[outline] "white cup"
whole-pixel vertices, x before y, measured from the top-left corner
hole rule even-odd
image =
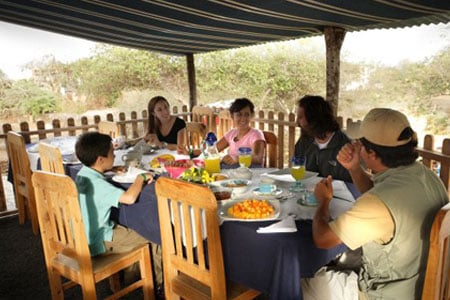
[[[259,184],[259,192],[264,193],[272,193],[276,191],[277,187],[275,184],[262,182],[260,183]]]

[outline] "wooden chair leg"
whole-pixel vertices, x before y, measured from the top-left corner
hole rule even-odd
[[[31,220],[33,233],[36,235],[39,233],[39,223],[37,213],[37,209],[35,200],[33,199],[34,200],[29,200],[29,204],[30,218]]]
[[[50,268],[47,269],[48,273],[49,282],[52,298],[52,300],[58,300],[56,299],[63,300],[64,298],[64,291],[60,275],[54,271]]]
[[[142,248],[140,258],[140,265],[139,263],[141,279],[143,282],[143,289],[144,299],[147,300],[154,300],[154,290],[152,270],[151,266],[150,253],[149,248]]]
[[[83,280],[82,287],[81,285],[82,291],[83,299],[97,299],[96,292],[96,287],[93,273],[92,276],[89,276],[85,274]]]
[[[26,212],[25,205],[23,197],[24,196],[18,195],[16,197],[16,206],[18,211],[19,219],[19,224],[22,225],[25,223],[26,217]]]

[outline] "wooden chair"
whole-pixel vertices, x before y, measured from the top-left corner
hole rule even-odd
[[[440,209],[440,210],[435,217],[432,225],[430,237],[430,245],[424,284],[422,295],[422,300],[450,300],[450,215],[450,203]]]
[[[225,134],[227,132],[233,128],[233,120],[232,120],[230,111],[228,109],[224,109],[218,112],[218,124],[217,135],[218,139],[222,138]]]
[[[74,182],[69,176],[41,171],[37,171],[31,176],[36,195],[37,207],[45,259],[52,299],[62,299],[64,295],[64,290],[77,284],[81,285],[83,299],[96,299],[96,283],[109,277],[110,283],[117,282],[119,271],[138,262],[140,267],[141,279],[120,290],[120,285],[114,285],[112,289],[116,292],[107,299],[116,299],[138,288],[143,287],[144,299],[153,299],[153,280],[150,260],[149,245],[142,245],[127,253],[110,255],[103,255],[91,257],[79,206],[77,189]],[[60,277],[70,279],[63,284]],[[110,276],[114,276],[116,281],[112,280]]]
[[[3,183],[1,169],[0,172],[0,216],[2,211],[3,212],[7,210],[7,205],[6,200],[5,191]]]
[[[194,106],[192,109],[192,121],[195,122],[200,122],[206,125],[206,129],[209,133],[210,131],[216,133],[216,116],[213,108],[205,106]]]
[[[39,151],[39,155],[41,164],[41,169],[45,171],[61,174],[65,174],[65,171],[63,163],[62,155],[60,149],[56,146],[46,143],[40,142],[38,147]]]
[[[186,139],[188,146],[192,146],[195,149],[199,149],[202,142],[206,135],[206,125],[200,122],[186,122],[186,129],[187,137]]]
[[[217,202],[211,190],[203,186],[164,177],[160,177],[156,182],[155,188],[157,197],[163,256],[165,295],[167,299],[193,299],[197,300],[204,299],[254,299],[260,292],[230,282],[226,282],[224,268],[217,210]],[[207,235],[207,240],[203,240],[204,231]],[[182,230],[187,228],[192,230]]]
[[[362,120],[353,121],[352,119],[347,119],[345,133],[346,133],[348,137],[353,138],[357,137],[358,135]]]
[[[263,131],[264,137],[266,141],[266,152],[265,167],[276,168],[278,168],[278,139],[276,135],[273,132],[269,131]]]
[[[36,209],[35,197],[31,179],[32,174],[29,157],[26,150],[25,141],[22,135],[13,131],[9,131],[7,134],[7,144],[9,159],[11,164],[16,205],[18,211],[20,224],[24,224],[27,218],[31,220],[32,228],[34,234],[38,234],[39,230],[39,227]]]
[[[120,136],[119,127],[117,123],[109,121],[101,121],[97,124],[98,128],[98,131],[101,133],[106,134],[111,136],[111,138],[115,138],[119,136]]]

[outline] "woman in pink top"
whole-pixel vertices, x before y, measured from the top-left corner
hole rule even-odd
[[[222,163],[229,165],[238,164],[238,149],[241,147],[248,147],[252,149],[252,164],[264,166],[265,150],[265,139],[262,131],[254,128],[250,128],[250,121],[254,115],[254,104],[246,98],[237,98],[232,104],[229,109],[232,117],[235,128],[232,129],[225,134],[217,143],[217,150],[222,151],[228,147],[228,154],[222,159]]]

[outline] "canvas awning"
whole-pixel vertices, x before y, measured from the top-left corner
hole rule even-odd
[[[450,22],[450,0],[362,0],[354,1],[330,0],[326,1],[306,0],[243,0],[239,1],[225,0],[189,0],[112,0],[108,1],[94,0],[72,0],[68,1],[36,0],[0,0],[0,20],[8,22],[100,42],[178,55],[187,55],[189,71],[190,87],[196,74],[193,70],[193,54],[220,50],[323,34],[326,28],[337,28],[342,31],[332,38],[331,42],[337,41],[335,57],[329,61],[337,61],[341,42],[340,33],[375,28],[392,28],[443,22]],[[327,76],[338,78],[338,73],[327,70]],[[191,98],[195,98],[195,91],[191,90]]]
[[[450,21],[450,0],[427,0],[405,1],[401,0],[321,1],[307,1],[251,0],[241,1],[161,0],[144,1],[116,0],[107,1],[93,0],[80,1],[20,0],[0,0],[0,20],[95,41],[174,54],[199,53],[234,48],[273,41],[294,39],[323,33],[323,27],[338,27],[350,31],[374,28],[391,28]]]

